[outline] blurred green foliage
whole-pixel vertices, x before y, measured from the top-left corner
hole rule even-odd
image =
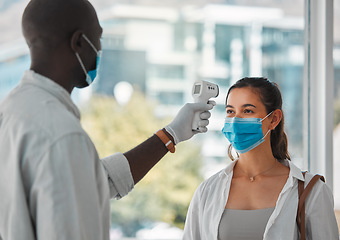
[[[200,172],[201,164],[200,147],[191,141],[177,145],[175,154],[168,153],[147,175],[144,179],[137,184],[132,192],[127,196],[120,200],[111,200],[111,222],[115,225],[119,225],[127,236],[133,236],[136,230],[149,222],[162,221],[178,227],[183,228],[187,209],[193,194],[195,190],[202,180]],[[153,105],[149,103],[141,93],[135,92],[127,105],[123,107],[119,106],[113,97],[94,96],[85,107],[81,107],[82,117],[82,124],[96,146],[100,157],[104,157],[112,154],[116,152],[126,152],[151,136],[157,130],[163,127],[171,121],[171,119],[159,119],[154,116],[153,111]]]

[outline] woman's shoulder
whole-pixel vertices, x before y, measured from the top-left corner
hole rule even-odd
[[[294,182],[296,183],[294,184],[298,185],[298,182],[301,181],[304,183],[304,188],[306,188],[313,178],[317,174],[313,172],[303,171],[292,162],[287,160],[282,162],[284,165],[289,166],[290,170],[290,176],[294,177],[298,180]],[[313,186],[309,194],[307,200],[324,194],[331,196],[332,196],[331,192],[332,192],[330,188],[324,180],[318,179]]]
[[[326,183],[324,176],[323,176],[319,174],[306,171],[303,172],[304,178],[304,188],[305,188],[310,184],[314,184],[312,190],[315,194],[317,188],[319,192],[322,189],[327,189],[329,188],[327,184]],[[311,182],[314,177],[317,179],[315,183],[314,181],[316,180],[313,180],[314,183]]]
[[[315,175],[322,175],[315,173],[311,172],[302,170],[301,168],[295,165],[292,161],[288,160],[283,160],[285,161],[281,161],[281,162],[283,165],[288,167],[291,175],[296,178],[304,181],[304,186],[306,187],[307,185],[312,179]],[[323,180],[319,180],[316,184],[319,185],[321,184],[322,186],[325,182]]]
[[[319,202],[320,201],[328,201],[333,202],[333,194],[331,189],[323,178],[317,178],[317,180],[312,187],[312,188],[306,200],[307,201],[306,205],[311,207],[316,204],[318,205],[323,203]],[[305,176],[304,188],[307,188],[308,184],[312,184],[312,179],[317,175],[322,176],[320,175],[315,173],[307,172],[306,171]]]
[[[304,175],[305,179],[305,182],[308,183],[311,181],[314,176],[318,175],[322,177],[323,177],[321,174],[309,172],[307,171],[303,171],[305,176]],[[322,181],[324,182],[323,179]]]
[[[198,192],[202,195],[209,194],[215,191],[221,192],[220,191],[224,188],[225,188],[227,182],[230,176],[229,175],[226,171],[226,168],[220,170],[202,182],[197,189],[197,193]]]

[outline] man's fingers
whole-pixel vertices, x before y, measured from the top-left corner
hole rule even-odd
[[[205,119],[209,119],[211,117],[211,113],[209,111],[204,111],[206,112],[202,112],[200,115],[200,118],[204,120]]]
[[[216,106],[216,102],[214,100],[210,100],[209,99],[208,104],[210,104],[214,106]]]
[[[214,104],[212,103],[205,103],[200,102],[196,103],[191,103],[192,107],[192,110],[195,112],[199,111],[202,112],[211,110],[214,106]]]
[[[198,122],[198,127],[205,127],[209,125],[209,120],[202,120]]]
[[[208,131],[207,127],[199,127],[199,131],[200,133],[204,133]]]

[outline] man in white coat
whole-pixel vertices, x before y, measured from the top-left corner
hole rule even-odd
[[[196,132],[191,129],[194,113],[201,111],[200,131],[205,133],[210,115],[209,111],[215,103],[204,103],[186,104],[170,124],[133,149],[123,154],[119,152],[100,160],[94,145],[80,124],[80,113],[69,96],[75,87],[81,88],[87,87],[95,78],[101,48],[100,41],[102,33],[95,10],[87,0],[31,0],[24,12],[22,20],[22,30],[30,50],[31,60],[30,70],[26,71],[20,83],[4,100],[0,105],[0,240],[31,240],[38,239],[61,240],[108,240],[110,225],[110,198],[120,198],[126,195],[167,152],[175,150],[175,145],[192,137]]]

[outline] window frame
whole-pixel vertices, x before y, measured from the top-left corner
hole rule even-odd
[[[304,105],[307,109],[304,113],[304,137],[305,165],[310,172],[314,173],[318,173],[326,177],[326,182],[333,190],[333,108],[333,96],[334,76],[333,53],[333,18],[334,4],[333,0],[318,1],[312,0],[305,0],[305,53],[304,76]]]

